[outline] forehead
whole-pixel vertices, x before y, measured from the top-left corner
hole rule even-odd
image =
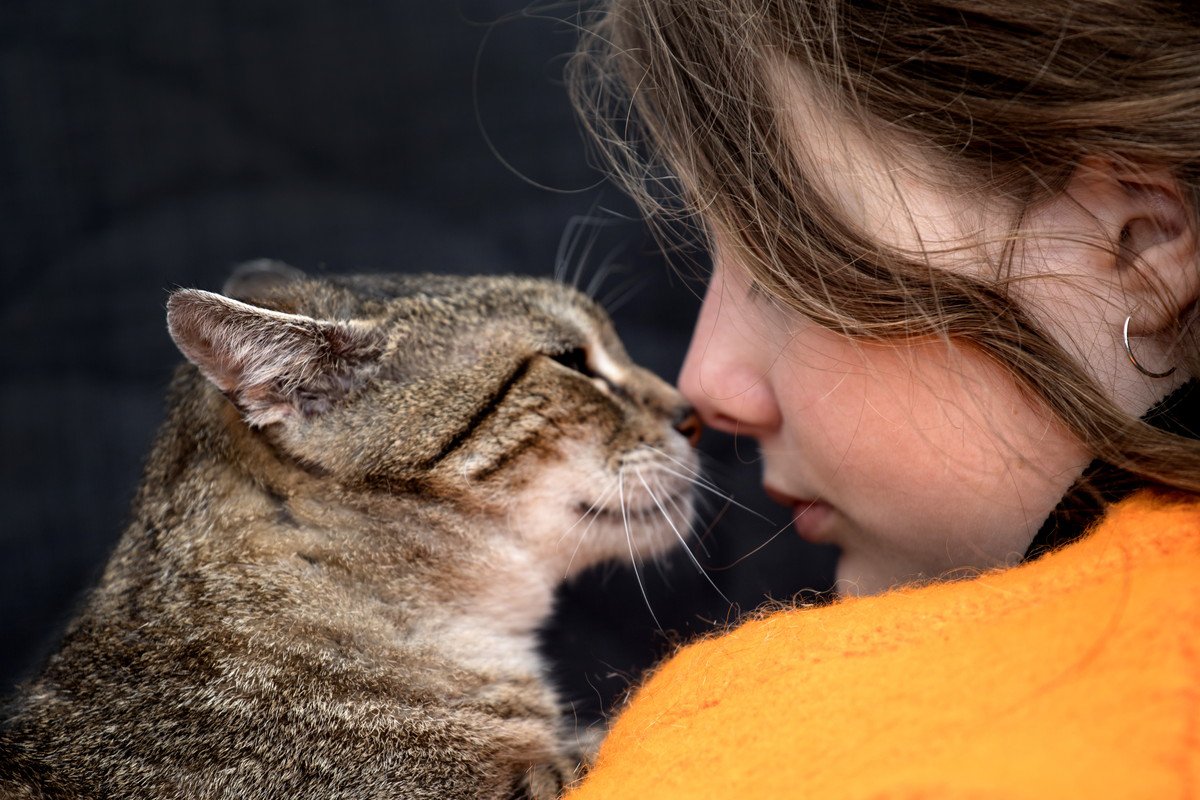
[[[801,171],[844,222],[883,245],[907,255],[923,256],[933,252],[979,243],[981,233],[999,223],[999,215],[988,214],[985,199],[952,177],[952,169],[942,154],[916,140],[912,135],[880,121],[865,123],[851,117],[827,91],[820,91],[797,66],[780,64],[772,75],[781,113],[781,121]]]

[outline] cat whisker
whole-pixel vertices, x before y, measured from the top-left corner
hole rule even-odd
[[[615,490],[611,487],[605,491],[585,510],[580,515],[578,519],[563,531],[558,540],[560,544],[571,531],[575,529],[582,521],[590,516],[594,517],[594,513],[601,505],[609,500]]]
[[[697,533],[698,520],[695,514],[685,512],[681,507],[678,496],[675,496],[668,493],[666,499],[680,519],[686,520],[688,537],[698,545],[706,558],[711,558],[711,553],[702,539]]]
[[[684,551],[703,577],[726,603],[732,605],[732,602],[714,582],[700,563],[671,518],[671,515],[663,505],[656,494],[645,479],[640,470],[636,470],[637,476],[654,502],[658,507],[667,523],[670,527],[681,544]]]
[[[584,215],[573,215],[567,221],[561,234],[555,256],[553,276],[555,280],[561,283],[568,283],[568,266],[573,260],[574,251],[579,239],[579,232],[582,222],[588,218]]]
[[[747,559],[753,556],[770,544],[792,526],[792,522],[790,521],[774,533],[761,543],[748,552],[739,557],[729,564],[719,568],[713,568],[719,571],[730,569],[737,566]]]
[[[705,476],[700,470],[677,458],[672,456],[666,451],[648,444],[644,448],[667,460],[694,477],[698,480],[703,481],[712,488],[720,488],[715,482]]]
[[[591,214],[581,214],[570,217],[560,238],[555,258],[554,278],[562,283],[569,283],[573,288],[577,288],[603,227],[613,224],[613,221]],[[569,281],[567,279],[571,264],[575,265]],[[582,241],[582,252],[576,253]]]
[[[664,632],[662,626],[654,612],[638,567],[640,559],[640,553],[635,555],[635,550],[629,520],[624,490],[625,467],[618,472],[618,489],[622,514],[631,563],[637,583],[651,617],[660,633]]]
[[[564,576],[569,575],[573,562],[579,551],[583,542],[586,538],[588,533],[598,517],[598,514],[594,513],[598,507],[612,496],[614,490],[610,487],[597,500],[572,526],[565,531],[559,542],[584,519],[590,517],[588,523],[580,534],[564,572]]]
[[[645,449],[677,466],[687,474],[682,474],[675,472],[659,463],[655,463],[655,469],[666,472],[698,486],[702,486],[721,499],[731,501],[732,499],[723,492],[718,485],[707,478],[697,469],[662,450],[651,445],[644,445]],[[700,521],[697,516],[689,513],[680,515],[689,519],[689,534],[693,535],[706,557],[712,557],[704,541],[704,535],[695,534]],[[712,509],[711,499],[701,495],[694,498],[695,502],[701,509],[708,511]],[[712,530],[713,525],[711,523],[706,529],[705,534]],[[679,506],[672,500],[677,510]],[[728,503],[724,508],[729,508]],[[718,517],[722,512],[718,512]]]
[[[600,235],[600,225],[601,221],[594,217],[586,217],[581,224],[589,224],[593,226],[587,238],[582,251],[576,259],[576,266],[571,282],[572,288],[578,288],[592,251]]]
[[[720,491],[720,487],[700,473],[692,469],[685,465],[671,459],[667,454],[659,452],[673,464],[677,464],[682,473],[672,471],[672,473],[689,481],[695,484],[703,486],[711,490]],[[670,469],[665,467],[663,469]]]
[[[687,480],[698,488],[705,490],[718,497],[728,504],[736,507],[768,523],[774,523],[771,519],[757,511],[735,500],[730,496],[698,479],[675,471],[667,467],[660,466],[659,469],[682,479]]]
[[[573,562],[579,551],[589,531],[597,518],[597,515],[591,515],[591,519],[580,534],[564,572],[564,577],[569,576]]]
[[[610,250],[585,289],[585,294],[594,299],[597,293],[609,276],[616,272],[627,272],[629,267],[614,262],[615,255],[625,246],[621,245]]]
[[[702,499],[715,505],[706,505],[706,509],[712,513],[706,515],[706,520],[703,531],[696,534],[698,540],[702,542],[711,537],[728,513],[732,506],[725,504],[717,508],[713,498],[704,497]],[[710,565],[710,570],[718,569]]]
[[[648,281],[642,276],[635,276],[620,284],[600,301],[600,305],[611,314],[615,313],[635,296],[647,285]]]

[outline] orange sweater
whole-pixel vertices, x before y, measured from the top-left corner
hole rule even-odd
[[[1113,508],[1087,538],[1037,561],[967,581],[904,589],[818,608],[777,613],[685,648],[658,669],[617,718],[591,775],[569,796],[570,800],[629,798],[1079,798],[1200,798],[1200,500],[1169,500],[1143,493]]]

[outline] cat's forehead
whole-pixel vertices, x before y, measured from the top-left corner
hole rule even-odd
[[[581,336],[589,338],[606,338],[611,327],[607,317],[595,302],[573,288],[545,279],[511,276],[365,275],[341,278],[333,281],[353,293],[361,304],[357,310],[360,315],[393,317],[462,326],[478,323],[500,324],[526,329],[548,336]]]
[[[324,276],[277,285],[273,298],[254,298],[280,310],[325,319],[366,321],[380,327],[388,339],[414,354],[418,352],[504,352],[514,356],[539,351],[554,353],[584,347],[600,372],[613,380],[623,377],[628,358],[606,314],[595,301],[573,288],[551,280],[522,276],[462,276],[427,274],[371,274]]]
[[[382,274],[306,276],[298,271],[281,275],[273,270],[265,280],[237,281],[250,290],[230,293],[240,299],[280,311],[329,320],[346,321],[359,320],[380,328],[391,341],[404,340],[404,348],[439,349],[469,341],[471,351],[502,350],[546,350],[557,352],[577,347],[586,348],[611,376],[627,358],[607,316],[594,300],[559,282],[524,276],[461,276],[430,274]]]

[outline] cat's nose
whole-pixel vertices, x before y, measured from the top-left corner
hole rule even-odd
[[[684,405],[676,412],[673,422],[674,429],[686,437],[693,447],[698,444],[703,429],[703,425],[699,416],[691,405]]]

